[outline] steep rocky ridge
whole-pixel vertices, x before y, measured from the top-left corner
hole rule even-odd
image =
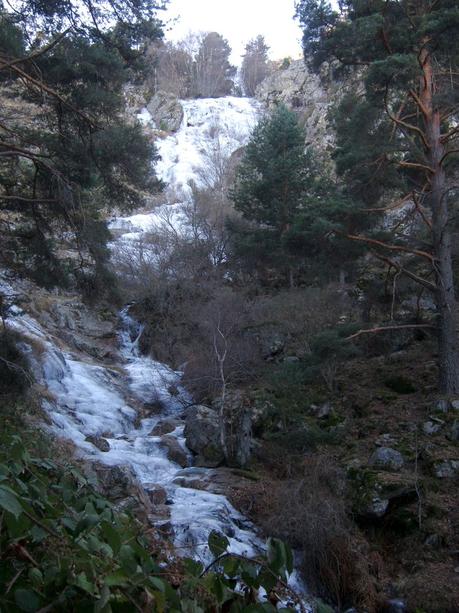
[[[306,144],[311,146],[324,156],[324,160],[332,168],[330,156],[334,142],[334,136],[327,115],[330,110],[337,105],[345,92],[358,86],[358,79],[349,79],[345,81],[334,78],[332,68],[327,64],[323,65],[320,74],[314,74],[307,66],[303,60],[294,60],[279,64],[275,70],[257,86],[255,97],[269,110],[281,103],[293,110],[297,114],[306,134]]]

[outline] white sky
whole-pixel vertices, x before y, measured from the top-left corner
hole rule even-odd
[[[248,41],[259,34],[263,35],[270,49],[270,59],[280,59],[287,56],[299,59],[302,55],[300,42],[301,32],[297,22],[293,19],[294,11],[294,0],[171,0],[167,10],[162,17],[168,19],[179,17],[177,23],[170,25],[171,29],[166,34],[166,39],[175,40],[183,38],[190,32],[207,31],[215,31],[223,35],[229,42],[233,50],[231,59],[234,64],[240,64],[240,58]]]

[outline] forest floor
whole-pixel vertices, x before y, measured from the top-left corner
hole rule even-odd
[[[274,437],[264,434],[257,442],[257,450],[252,466],[256,478],[232,490],[232,501],[268,533],[286,539],[303,552],[306,580],[316,588],[322,583],[324,597],[346,606],[364,607],[368,611],[387,610],[391,599],[402,599],[413,613],[459,611],[459,517],[457,500],[459,468],[458,431],[458,412],[450,404],[446,412],[439,410],[438,397],[435,393],[437,372],[432,343],[425,341],[388,355],[354,359],[342,364],[335,382],[336,392],[330,396],[323,412],[305,398],[306,421],[284,437]],[[403,466],[377,466],[371,458],[378,448],[391,449],[402,454]],[[305,434],[303,447],[297,445],[298,432]],[[316,385],[315,396],[327,393]],[[332,434],[330,440],[318,432]]]

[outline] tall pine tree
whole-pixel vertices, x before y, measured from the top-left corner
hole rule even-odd
[[[3,110],[0,126],[0,225],[2,232],[1,263],[50,286],[75,279],[89,291],[94,290],[105,274],[108,252],[105,246],[109,235],[101,213],[113,207],[132,207],[142,202],[144,195],[159,185],[151,173],[151,160],[156,158],[154,148],[144,137],[139,125],[128,123],[124,116],[123,84],[143,70],[143,51],[150,40],[162,36],[161,22],[157,19],[157,6],[146,0],[56,0],[52,2],[31,0],[16,3],[13,11],[0,3],[0,92]]]
[[[297,5],[297,13],[304,32],[303,42],[305,57],[316,69],[326,60],[345,69],[358,69],[363,79],[363,91],[345,99],[339,115],[336,159],[339,171],[355,194],[374,208],[392,210],[408,205],[419,220],[416,233],[406,236],[394,235],[388,240],[376,241],[365,235],[351,236],[355,240],[365,243],[391,267],[433,292],[437,307],[439,348],[440,388],[443,393],[459,395],[459,360],[456,304],[452,257],[451,218],[457,195],[456,178],[459,144],[459,89],[459,8],[456,0],[343,0],[340,14],[326,0],[301,0]],[[416,260],[423,262],[421,276]],[[387,202],[389,189],[395,198]]]
[[[270,252],[269,260],[282,261],[288,272],[292,273],[291,261],[283,243],[300,209],[311,180],[308,157],[305,153],[305,136],[299,125],[295,114],[284,106],[279,106],[272,114],[259,122],[245,150],[243,158],[237,172],[236,186],[231,195],[236,209],[248,220],[256,224],[256,230],[246,237],[258,251],[262,245]]]

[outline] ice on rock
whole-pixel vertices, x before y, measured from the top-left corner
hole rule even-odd
[[[49,399],[43,404],[52,422],[51,430],[60,437],[71,440],[83,456],[94,458],[108,466],[129,465],[141,483],[156,483],[166,488],[171,503],[171,519],[179,550],[188,555],[194,554],[207,561],[211,557],[206,544],[209,532],[214,529],[227,535],[233,551],[250,555],[263,547],[250,523],[232,507],[226,497],[208,492],[179,487],[173,483],[181,467],[167,458],[166,450],[160,443],[160,437],[150,436],[152,428],[162,418],[181,414],[191,399],[180,383],[180,374],[140,353],[138,346],[142,328],[129,314],[127,308],[120,313],[121,329],[119,334],[120,356],[126,375],[124,384],[110,369],[65,351],[61,351],[52,337],[30,316],[18,313],[9,317],[6,323],[21,333],[26,342],[39,340],[43,348],[37,363],[37,378],[49,390]],[[162,413],[137,421],[136,402],[150,402],[159,399]],[[103,453],[87,440],[87,436],[104,436],[110,445],[109,451]],[[184,449],[183,426],[179,426],[171,434]]]
[[[120,314],[119,351],[119,366],[125,374],[121,376],[85,355],[59,349],[59,345],[38,322],[17,308],[9,308],[7,324],[21,333],[24,338],[41,344],[43,350],[36,356],[31,343],[28,352],[38,380],[49,389],[49,397],[43,404],[52,422],[51,428],[58,436],[72,440],[81,454],[110,466],[129,465],[142,484],[156,483],[166,489],[171,511],[171,519],[178,551],[208,561],[211,557],[207,547],[208,534],[214,529],[227,535],[232,552],[253,555],[263,547],[251,523],[234,508],[223,495],[179,486],[173,483],[182,467],[167,458],[167,452],[159,437],[150,434],[154,426],[165,417],[179,417],[192,400],[181,384],[179,373],[141,353],[138,347],[143,329],[130,315],[128,306]],[[162,159],[157,168],[159,176],[181,195],[184,202],[160,207],[150,212],[114,219],[109,226],[118,236],[112,244],[113,260],[115,265],[117,252],[134,245],[151,229],[165,222],[178,231],[185,231],[184,212],[192,180],[199,184],[208,151],[217,145],[226,157],[246,143],[259,115],[258,103],[249,99],[230,97],[226,98],[183,101],[185,115],[181,130],[158,143]],[[109,450],[102,452],[86,439],[91,436],[102,436],[109,442]],[[139,420],[139,407],[150,405],[160,412]],[[14,295],[16,289],[0,276],[0,293]],[[182,425],[171,433],[181,447],[186,448]],[[139,119],[148,123],[149,116],[143,112]],[[150,258],[158,257],[158,253],[153,251]]]
[[[118,250],[130,251],[129,242],[133,243],[130,248],[135,249],[134,243],[141,241],[143,235],[155,228],[166,225],[179,233],[186,232],[186,207],[189,203],[191,192],[191,182],[200,187],[208,185],[209,177],[205,180],[205,174],[215,155],[227,159],[237,150],[247,143],[251,133],[261,116],[261,108],[258,102],[249,98],[225,97],[213,99],[181,100],[184,111],[184,117],[181,128],[178,132],[155,142],[161,158],[154,168],[157,176],[166,183],[179,201],[174,204],[165,204],[147,212],[114,219],[109,224],[110,229],[116,232],[118,239],[111,245],[115,258]],[[148,119],[147,115],[142,116]]]
[[[222,156],[229,158],[232,153],[247,143],[248,139],[260,116],[260,105],[252,99],[232,97],[210,99],[183,100],[184,116],[181,128],[177,133],[157,142],[158,149],[161,159],[156,166],[157,175],[186,199],[191,194],[190,181],[199,186],[204,186],[199,171],[204,171],[209,163],[209,156],[217,147]]]

